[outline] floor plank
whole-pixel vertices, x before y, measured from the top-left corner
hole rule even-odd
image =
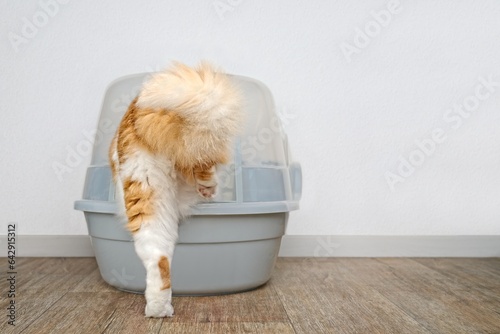
[[[181,322],[185,323],[200,322],[246,322],[250,323],[267,322],[280,322],[289,321],[285,310],[274,290],[270,285],[266,285],[255,290],[247,292],[235,294],[215,296],[195,297],[174,297],[173,304],[175,310],[176,316],[168,320],[168,322]]]
[[[159,333],[162,325],[163,319],[144,318],[144,314],[145,304],[143,295],[133,294],[127,294],[127,298],[120,299],[113,305],[114,311],[109,319],[104,331],[101,333],[127,333],[140,334]]]
[[[491,290],[495,290],[499,293],[491,297],[500,297],[500,291],[497,290],[500,288],[500,280],[499,282],[500,271],[495,271],[494,269],[496,264],[498,266],[498,270],[500,270],[500,261],[496,261],[496,259],[477,259],[465,258],[461,259],[443,258],[422,258],[414,260],[446,276],[450,279],[455,280],[461,284],[469,284],[475,287],[480,287]]]
[[[27,329],[22,332],[28,334],[51,333],[102,333],[106,328],[115,310],[114,306],[121,299],[129,300],[129,296],[123,294],[111,293],[101,293],[97,294],[82,292],[84,293],[69,292],[60,299],[31,324]]]
[[[340,260],[348,269],[362,278],[365,284],[375,289],[430,331],[434,333],[500,333],[500,318],[497,313],[481,303],[485,302],[499,306],[495,300],[491,300],[486,296],[471,291],[443,275],[420,264],[410,259],[386,259],[350,261],[346,259]]]
[[[275,274],[271,283],[277,291],[297,333],[429,333],[417,322],[375,290],[365,285],[358,279],[357,274],[347,271],[341,263],[335,259],[316,259],[312,262],[301,259],[282,259],[277,265]],[[349,261],[357,261],[353,259]]]
[[[26,286],[33,286],[35,281],[43,281],[45,276],[50,275],[62,275],[66,276],[73,275],[87,275],[98,267],[94,258],[17,258],[15,271],[16,273],[16,284],[18,288],[22,289]],[[0,291],[5,291],[8,283],[7,280],[0,280]],[[6,260],[1,262],[1,272],[6,273],[7,271],[7,263]]]
[[[333,258],[279,258],[272,279],[268,284],[256,290],[238,294],[206,297],[174,297],[173,302],[176,314],[173,318],[151,319],[143,317],[145,304],[144,296],[120,291],[103,282],[94,258],[19,258],[17,262],[17,326],[13,327],[4,322],[0,322],[0,333],[246,333],[476,333],[500,333],[500,259],[400,259],[381,258],[377,259]],[[8,302],[3,293],[8,287],[6,280],[1,282],[2,296],[0,308],[5,309]],[[6,261],[2,261],[0,268],[6,269]]]
[[[16,283],[16,327],[14,328],[6,322],[0,323],[0,333],[6,333],[11,332],[20,333],[34,322],[63,297],[66,293],[70,291],[81,281],[87,277],[88,273],[96,269],[96,264],[94,258],[82,258],[77,260],[46,258],[24,258],[19,261],[20,265],[17,268]],[[6,298],[0,301],[0,309],[6,309],[10,300]]]
[[[236,333],[244,333],[285,334],[294,333],[292,326],[288,323],[273,322],[269,323],[253,322],[220,322],[198,323],[166,323],[164,320],[160,333],[215,333],[219,334]]]

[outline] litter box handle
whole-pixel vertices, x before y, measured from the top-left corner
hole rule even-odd
[[[298,201],[300,200],[302,192],[302,172],[300,163],[296,162],[292,162],[289,166],[289,169],[291,184],[293,200]]]

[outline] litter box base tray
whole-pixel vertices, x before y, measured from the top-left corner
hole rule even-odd
[[[194,216],[179,226],[179,241],[175,249],[171,270],[173,294],[177,296],[201,296],[226,294],[243,292],[255,289],[267,283],[271,276],[278,254],[288,215],[287,213],[274,213],[269,214],[214,216]],[[135,293],[145,293],[146,272],[135,251],[133,241],[114,215],[85,212],[92,244],[101,275],[105,282],[120,290]],[[112,239],[111,235],[116,235],[118,239]],[[206,234],[209,229],[211,234]]]

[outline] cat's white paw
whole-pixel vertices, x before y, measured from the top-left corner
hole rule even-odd
[[[216,191],[216,186],[209,186],[209,187],[199,184],[197,184],[197,190],[199,195],[204,198],[210,199],[214,197],[215,197]]]
[[[145,310],[145,316],[148,317],[154,317],[158,318],[167,317],[172,317],[174,313],[174,309],[172,305],[169,303],[162,304],[158,303],[147,303]]]
[[[202,197],[205,198],[210,199],[214,197],[215,197],[217,186],[217,182],[215,178],[206,181],[202,180],[196,180],[196,185],[198,194]]]

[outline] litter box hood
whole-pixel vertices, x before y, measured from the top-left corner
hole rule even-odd
[[[273,99],[269,89],[259,81],[242,76],[230,75],[231,78],[240,89],[244,98],[245,127],[242,133],[236,140],[231,164],[220,166],[217,172],[219,181],[217,195],[213,202],[195,205],[192,211],[192,215],[216,215],[255,214],[281,212],[287,212],[298,209],[298,204],[301,194],[302,179],[300,164],[292,161],[286,136],[282,128],[280,120],[275,110]],[[82,201],[75,201],[75,209],[87,212],[104,213],[112,214],[117,212],[114,186],[108,161],[108,149],[117,127],[129,104],[138,93],[143,82],[149,78],[150,72],[123,77],[113,82],[106,91],[95,139],[91,164],[87,171]]]

